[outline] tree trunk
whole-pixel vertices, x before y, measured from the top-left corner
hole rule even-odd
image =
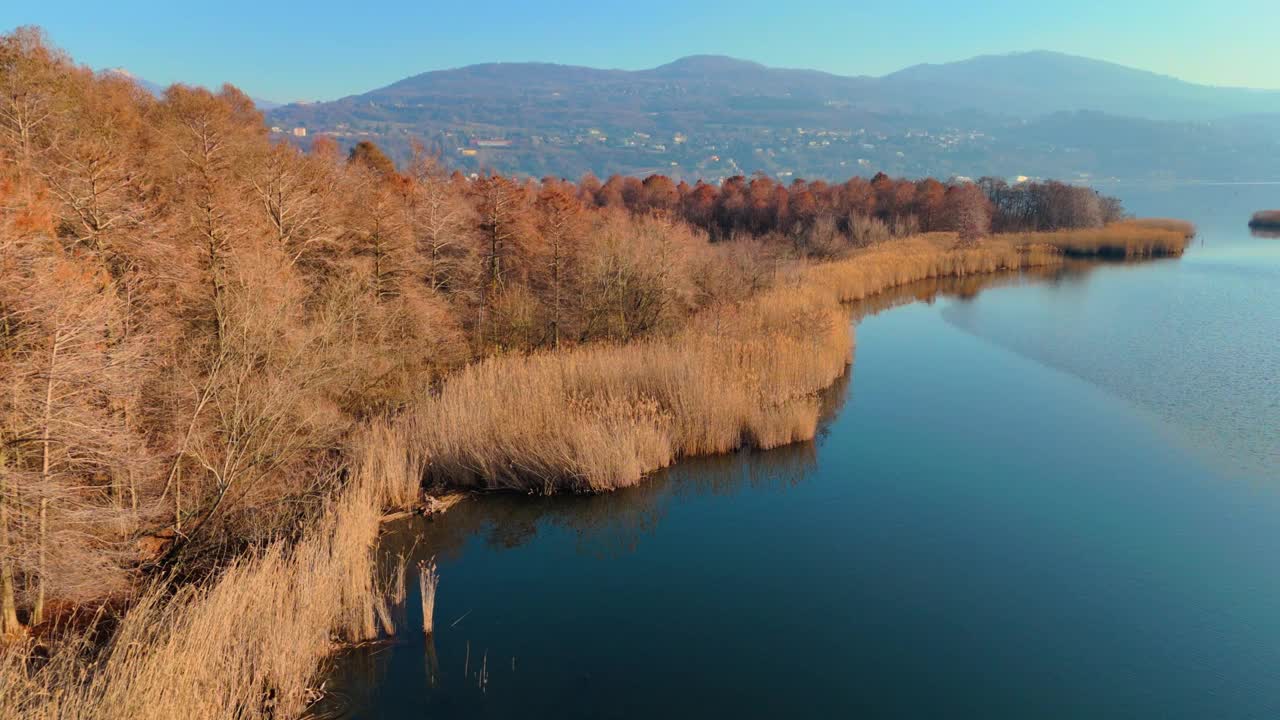
[[[13,565],[10,558],[9,517],[8,505],[4,494],[5,490],[0,487],[0,636],[7,636],[19,632],[21,628],[17,615],[16,596],[15,591]]]
[[[554,246],[552,271],[553,281],[553,317],[552,321],[553,341],[553,347],[558,349],[560,345],[561,299],[560,264],[560,245],[558,241]]]
[[[181,491],[182,487],[181,468],[181,460],[179,460],[175,470],[176,474],[175,483],[175,536],[182,536],[182,500]]]
[[[32,612],[31,625],[38,625],[43,622],[44,604],[46,591],[45,572],[47,525],[48,494],[51,488],[51,425],[57,358],[61,340],[61,332],[57,331],[54,335],[49,359],[49,375],[47,379],[42,434],[42,481],[38,527],[38,551],[36,571],[37,590]]]
[[[37,590],[30,621],[31,626],[38,626],[44,622],[44,611],[46,592],[45,569],[47,518],[48,499],[42,496],[40,503],[38,527],[39,527],[39,541],[37,567]]]
[[[7,486],[5,470],[12,463],[16,467],[19,460],[10,456],[7,449],[0,447],[0,638],[19,632],[21,627],[18,621],[17,612],[13,565],[10,555],[11,542],[9,535],[9,490]],[[7,314],[4,318],[3,333],[6,338],[11,334],[9,319]],[[13,390],[16,397],[17,390],[16,385]]]

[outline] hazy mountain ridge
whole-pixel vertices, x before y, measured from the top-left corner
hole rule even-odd
[[[1273,130],[1280,122],[1280,91],[1211,87],[1088,58],[1038,51],[978,57],[940,65],[918,65],[881,77],[836,75],[814,70],[772,68],[753,62],[712,55],[690,56],[649,70],[627,71],[542,63],[494,63],[421,73],[372,91],[330,102],[284,106],[267,113],[272,125],[330,134],[346,144],[368,137],[403,155],[411,137],[437,146],[451,164],[533,174],[634,173],[660,170],[684,177],[717,177],[758,170],[782,176],[837,177],[880,170],[905,174],[1013,174],[1135,178],[1256,179],[1271,171],[1280,152]],[[1129,144],[1117,148],[1114,128],[1122,128]],[[1177,138],[1178,147],[1158,145],[1161,139]],[[1215,153],[1233,156],[1233,163],[1222,163]]]
[[[916,95],[933,102],[963,104],[966,100],[956,95],[963,93],[982,101],[984,109],[1023,116],[1041,113],[1035,109],[1064,110],[1088,110],[1160,120],[1212,120],[1235,115],[1255,113],[1280,113],[1280,91],[1208,86],[1100,60],[1043,51],[986,56],[940,65],[917,65],[883,77],[884,85],[905,96]]]
[[[156,98],[162,96],[167,87],[138,76],[121,67],[102,69],[103,74],[120,76],[131,80]],[[281,107],[282,103],[275,102],[258,98],[250,98],[259,110],[266,111]]]
[[[771,68],[754,62],[713,55],[689,56],[646,71],[609,70],[547,63],[491,63],[423,73],[344,100],[401,97],[500,90],[510,92],[620,86],[649,90],[671,82],[705,86],[722,94],[820,95],[825,99],[858,102],[868,109],[938,113],[971,108],[997,114],[1032,117],[1056,111],[1089,110],[1161,120],[1210,120],[1236,115],[1280,112],[1280,91],[1208,86],[1102,61],[1045,51],[985,56],[951,63],[917,65],[880,77],[838,75],[815,70]]]

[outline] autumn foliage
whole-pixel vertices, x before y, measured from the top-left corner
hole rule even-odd
[[[671,215],[706,231],[713,240],[752,236],[803,254],[824,256],[889,238],[924,232],[956,232],[964,241],[974,241],[992,232],[1039,231],[1101,227],[1124,217],[1119,202],[1087,188],[1057,182],[1009,184],[989,177],[974,182],[894,179],[881,173],[868,180],[857,176],[839,184],[797,179],[786,185],[764,175],[732,177],[719,184],[675,182],[659,174],[644,179],[616,176],[603,183],[589,174],[578,183],[578,191],[583,200],[598,207],[624,207],[635,213],[658,212]]]
[[[72,625],[77,610],[108,597],[134,604],[104,647],[63,644],[41,672],[32,651],[0,654],[0,711],[51,717],[290,717],[302,713],[333,637],[359,641],[389,631],[370,561],[380,511],[417,502],[423,484],[547,492],[607,490],[627,486],[680,457],[811,439],[817,426],[820,391],[845,372],[852,340],[841,304],[917,279],[1059,264],[1065,254],[1178,255],[1190,229],[1170,224],[1117,223],[1119,206],[1089,190],[1070,186],[868,179],[780,184],[763,176],[689,185],[663,177],[565,180],[449,174],[424,147],[399,168],[371,142],[345,150],[323,137],[308,150],[270,142],[259,113],[240,90],[173,86],[156,99],[126,79],[79,68],[30,28],[0,38],[0,489],[0,637]],[[85,673],[85,657],[99,657],[99,671]],[[207,582],[150,584],[164,577]]]
[[[10,634],[57,619],[68,608],[128,590],[155,567],[179,567],[192,575],[226,555],[267,542],[316,515],[349,475],[354,438],[369,422],[401,411],[466,363],[490,356],[675,332],[699,310],[744,300],[765,285],[777,252],[757,243],[711,244],[706,233],[668,212],[679,194],[663,178],[644,182],[647,206],[601,205],[571,182],[449,174],[423,149],[399,169],[372,143],[345,151],[321,138],[308,152],[269,142],[261,116],[241,91],[173,86],[156,99],[125,78],[79,68],[30,28],[0,37],[0,379],[0,633]]]
[[[731,386],[742,367],[779,362],[771,353],[790,342],[819,342],[788,324],[760,324],[799,299],[770,289],[803,261],[842,258],[900,236],[936,230],[969,248],[996,230],[1101,229],[1120,214],[1118,205],[1084,188],[855,177],[841,184],[735,177],[717,185],[677,183],[663,176],[534,180],[449,173],[421,146],[402,168],[368,141],[344,151],[323,137],[308,151],[270,142],[259,113],[240,90],[172,86],[157,100],[125,78],[79,68],[29,28],[0,39],[0,379],[0,631],[45,622],[50,610],[129,588],[150,564],[206,558],[261,543],[315,514],[346,476],[353,434],[371,421],[413,409],[432,433],[451,425],[502,434],[501,415],[480,414],[464,388],[487,375],[490,396],[534,398],[542,385],[514,381],[506,356],[535,352],[528,364],[559,364],[543,351],[607,342],[618,356],[590,356],[558,382],[597,375],[612,390],[600,396],[574,391],[579,415],[616,419],[592,421],[599,446],[619,442],[618,425],[649,411],[663,428],[701,392]],[[834,359],[793,392],[765,384],[741,395],[735,419],[703,438],[681,430],[642,460],[619,458],[610,472],[556,468],[588,441],[576,438],[527,467],[513,455],[479,458],[441,438],[429,480],[483,486],[526,486],[532,476],[548,490],[617,487],[682,454],[729,448],[745,438],[765,446],[804,435],[812,419],[806,396],[840,370]],[[696,384],[604,377],[643,358],[646,368],[704,368]],[[777,428],[757,417],[761,406],[789,408],[798,429]],[[805,330],[826,337],[837,318],[800,304],[794,314],[825,325]],[[710,326],[737,336],[715,341],[727,355],[714,359],[700,351]],[[524,419],[529,431],[553,433],[559,417],[534,414]],[[493,448],[538,444],[534,438],[493,437]],[[615,404],[629,392],[651,398],[653,408]],[[701,409],[680,423],[707,428]]]

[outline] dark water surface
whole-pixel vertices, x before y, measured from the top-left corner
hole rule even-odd
[[[1189,217],[1203,228],[1196,247],[1181,260],[1077,268],[1048,278],[997,278],[981,291],[974,283],[943,283],[944,294],[862,319],[852,377],[831,391],[824,434],[813,444],[685,462],[636,489],[593,498],[494,497],[465,502],[435,522],[404,522],[387,539],[385,551],[437,555],[441,576],[434,641],[428,646],[419,633],[418,597],[411,593],[398,642],[345,654],[331,682],[334,712],[360,718],[664,718],[668,717],[1073,718],[1276,718],[1280,709],[1280,240],[1251,237],[1245,224],[1253,210],[1280,205],[1280,186],[1119,192],[1135,212]],[[938,287],[920,286],[899,295],[931,297]]]

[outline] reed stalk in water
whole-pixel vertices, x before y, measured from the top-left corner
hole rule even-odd
[[[425,635],[433,634],[435,597],[439,579],[437,568],[434,558],[428,561],[422,561],[418,562],[419,574],[419,583],[423,616],[423,628]]]

